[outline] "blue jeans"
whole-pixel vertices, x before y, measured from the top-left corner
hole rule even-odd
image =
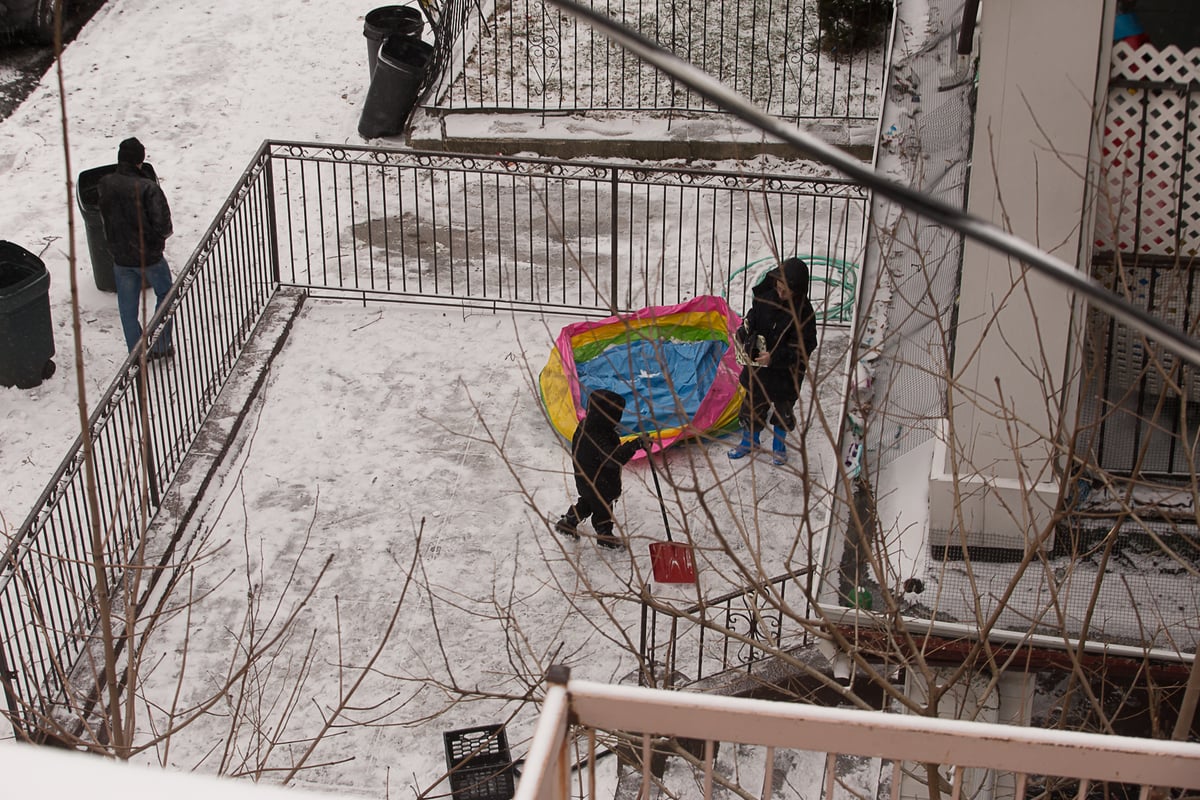
[[[132,352],[142,336],[143,330],[140,320],[142,290],[147,286],[153,288],[157,299],[155,306],[156,312],[171,288],[173,281],[166,259],[142,269],[114,264],[113,270],[120,316],[128,349]],[[163,327],[163,331],[152,352],[163,353],[171,346],[171,331],[169,323]],[[148,312],[149,318],[154,312]]]

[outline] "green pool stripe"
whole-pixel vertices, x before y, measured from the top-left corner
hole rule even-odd
[[[691,342],[711,340],[727,340],[726,331],[681,324],[657,325],[628,329],[610,338],[593,342],[573,348],[575,363],[585,363],[598,356],[613,345],[626,345],[632,342],[645,340],[650,341],[659,340],[681,342]]]

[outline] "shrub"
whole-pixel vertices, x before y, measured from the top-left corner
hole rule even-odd
[[[826,51],[853,52],[880,44],[885,40],[892,16],[893,0],[818,0],[817,6],[821,35],[821,45]]]

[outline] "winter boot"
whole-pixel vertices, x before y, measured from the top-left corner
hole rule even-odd
[[[614,534],[611,526],[600,528],[597,529],[597,543],[601,546],[610,549],[622,549],[624,545],[621,539]]]
[[[786,429],[781,426],[775,426],[773,430],[772,449],[773,454],[772,463],[777,466],[786,464],[788,460],[788,455],[786,445],[786,437],[787,433]]]
[[[554,527],[557,533],[571,539],[578,540],[579,536],[577,528],[579,520],[571,510],[556,522]]]
[[[727,454],[729,459],[734,460],[741,459],[747,455],[760,444],[760,432],[755,430],[752,434],[748,429],[743,429],[742,434],[742,438],[737,446],[729,450]]]

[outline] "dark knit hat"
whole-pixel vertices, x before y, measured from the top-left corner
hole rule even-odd
[[[118,162],[139,165],[143,163],[145,158],[145,149],[141,142],[136,138],[131,137],[121,142],[119,146],[118,157]]]

